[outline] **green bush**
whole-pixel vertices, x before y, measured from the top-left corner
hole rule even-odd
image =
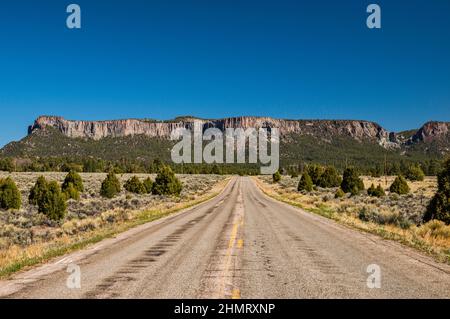
[[[21,205],[21,195],[14,181],[9,177],[5,179],[0,179],[0,208],[8,210],[9,209],[20,209]]]
[[[313,183],[311,178],[307,172],[305,171],[302,175],[298,184],[297,190],[300,191],[304,191],[311,192],[313,189]]]
[[[423,171],[419,165],[414,165],[410,167],[409,168],[406,174],[406,178],[411,181],[423,181],[425,176],[424,172]]]
[[[84,190],[83,182],[81,177],[78,173],[73,170],[71,170],[67,175],[62,185],[62,190],[64,193],[69,186],[69,184],[73,184],[72,185],[77,191],[81,192],[85,191]]]
[[[129,192],[137,194],[143,194],[147,192],[145,187],[143,183],[141,182],[137,176],[134,176],[127,180],[123,187]]]
[[[324,188],[331,188],[340,186],[342,179],[339,175],[335,167],[331,166],[328,166],[320,176],[317,182],[317,186]]]
[[[277,182],[281,181],[281,175],[279,171],[278,171],[274,173],[272,177],[273,178],[273,182],[275,183],[279,183]]]
[[[313,165],[308,165],[306,168],[306,172],[308,173],[311,178],[314,185],[317,185],[321,176],[323,172],[323,167],[319,166],[321,165],[311,164]]]
[[[47,188],[48,184],[44,176],[39,176],[35,184],[30,190],[28,199],[30,204],[33,205],[38,205],[39,200],[41,197],[43,193]]]
[[[390,191],[391,193],[395,193],[400,195],[404,195],[409,193],[410,189],[405,178],[402,176],[400,175],[396,177],[396,178],[390,187]]]
[[[382,197],[386,195],[384,189],[379,184],[376,188],[373,183],[367,191],[367,193],[369,196],[376,197]]]
[[[66,200],[65,196],[62,192],[60,187],[57,182],[53,181],[49,182],[47,186],[38,200],[38,212],[45,214],[49,218],[53,220],[59,220],[63,219],[66,213]]]
[[[336,191],[335,196],[335,198],[341,198],[345,196],[345,194],[341,188],[340,188]]]
[[[164,166],[160,168],[160,169],[153,184],[152,193],[156,195],[180,195],[182,189],[182,185],[178,178],[177,179],[172,169],[168,166]]]
[[[116,176],[113,172],[110,172],[102,183],[100,193],[101,196],[107,198],[112,198],[118,194],[120,192],[121,188],[120,182]]]
[[[431,220],[439,220],[443,222],[448,225],[450,225],[450,159],[444,163],[444,168],[438,175],[438,189],[436,193],[430,202],[425,213],[423,217],[423,221],[427,222]]]
[[[71,183],[69,183],[63,191],[64,196],[65,194],[66,199],[73,199],[78,201],[80,198],[79,192],[77,188]]]
[[[151,193],[152,193],[153,184],[153,180],[150,177],[146,178],[143,182],[144,188],[145,186],[146,193],[150,194]]]
[[[364,190],[364,185],[363,181],[359,177],[358,173],[357,172],[354,168],[348,168],[344,170],[343,179],[341,185],[341,189],[346,193],[350,193],[354,195],[358,194],[360,191]]]

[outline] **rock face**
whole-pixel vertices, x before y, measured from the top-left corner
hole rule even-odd
[[[331,140],[338,137],[348,137],[360,142],[372,141],[388,149],[400,148],[404,145],[411,145],[421,142],[432,142],[437,139],[448,136],[450,131],[450,123],[444,122],[428,122],[406,140],[400,140],[395,132],[389,132],[376,123],[368,121],[344,120],[294,120],[276,119],[268,117],[236,117],[220,119],[199,119],[191,117],[185,117],[167,121],[144,120],[138,119],[130,119],[103,121],[74,121],[55,116],[40,116],[29,129],[29,134],[46,127],[53,127],[66,136],[72,138],[80,138],[98,140],[108,137],[122,137],[140,135],[156,138],[169,139],[172,131],[178,128],[185,128],[192,129],[195,123],[199,123],[204,130],[208,128],[218,128],[222,130],[226,128],[278,128],[282,137],[291,134],[314,136],[323,140]]]
[[[442,122],[428,122],[422,126],[410,139],[409,143],[414,143],[422,141],[425,142],[431,142],[435,140],[446,136],[449,132],[450,127],[450,123]]]
[[[370,139],[385,142],[395,142],[393,135],[388,132],[376,123],[365,121],[335,120],[285,120],[266,117],[239,117],[209,120],[190,118],[184,118],[171,121],[159,121],[131,119],[104,121],[75,121],[67,120],[61,117],[49,116],[40,116],[29,129],[29,135],[35,131],[49,126],[55,128],[68,137],[77,138],[89,138],[97,140],[107,137],[118,137],[138,135],[143,135],[151,137],[170,138],[171,131],[177,128],[192,128],[195,122],[200,123],[204,129],[213,127],[221,129],[228,128],[278,128],[281,135],[291,134],[320,135],[328,137],[337,136],[348,136],[360,141]]]

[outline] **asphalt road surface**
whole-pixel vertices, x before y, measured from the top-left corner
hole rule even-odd
[[[450,266],[435,262],[430,258],[402,245],[339,225],[332,221],[303,211],[267,197],[257,187],[250,177],[234,177],[222,193],[212,200],[185,211],[136,228],[85,250],[62,257],[48,264],[17,275],[11,280],[0,282],[0,296],[11,298],[411,298],[421,298],[450,297]],[[76,284],[77,265],[80,271],[81,289]]]

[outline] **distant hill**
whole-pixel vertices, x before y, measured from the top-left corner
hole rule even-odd
[[[170,148],[176,143],[170,140],[170,132],[177,127],[193,128],[194,122],[198,122],[205,128],[215,127],[221,129],[227,128],[272,127],[279,128],[281,136],[280,142],[281,164],[285,166],[307,162],[314,162],[326,164],[333,164],[339,167],[350,164],[366,167],[382,164],[386,155],[390,161],[424,162],[433,159],[441,159],[450,152],[450,122],[428,122],[418,129],[398,133],[389,132],[374,122],[353,120],[288,120],[265,117],[239,117],[219,119],[202,119],[186,116],[167,121],[160,121],[148,119],[131,119],[104,121],[71,121],[57,116],[40,116],[28,129],[28,136],[17,142],[11,142],[0,150],[0,155],[4,157],[22,158],[71,157],[89,157],[110,160],[124,159],[150,161],[156,159],[170,161]]]

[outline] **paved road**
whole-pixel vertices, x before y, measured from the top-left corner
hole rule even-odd
[[[87,250],[64,257],[50,264],[16,276],[13,280],[0,282],[0,296],[18,298],[359,298],[450,297],[450,268],[399,244],[387,241],[374,236],[349,229],[319,216],[313,215],[266,197],[249,178],[235,177],[221,194],[208,202],[189,210],[134,229],[113,239],[105,241]],[[81,271],[81,289],[68,289],[66,284],[68,276],[67,265],[77,263]],[[367,284],[367,267],[373,264],[378,265],[380,272],[380,288],[369,288]]]

